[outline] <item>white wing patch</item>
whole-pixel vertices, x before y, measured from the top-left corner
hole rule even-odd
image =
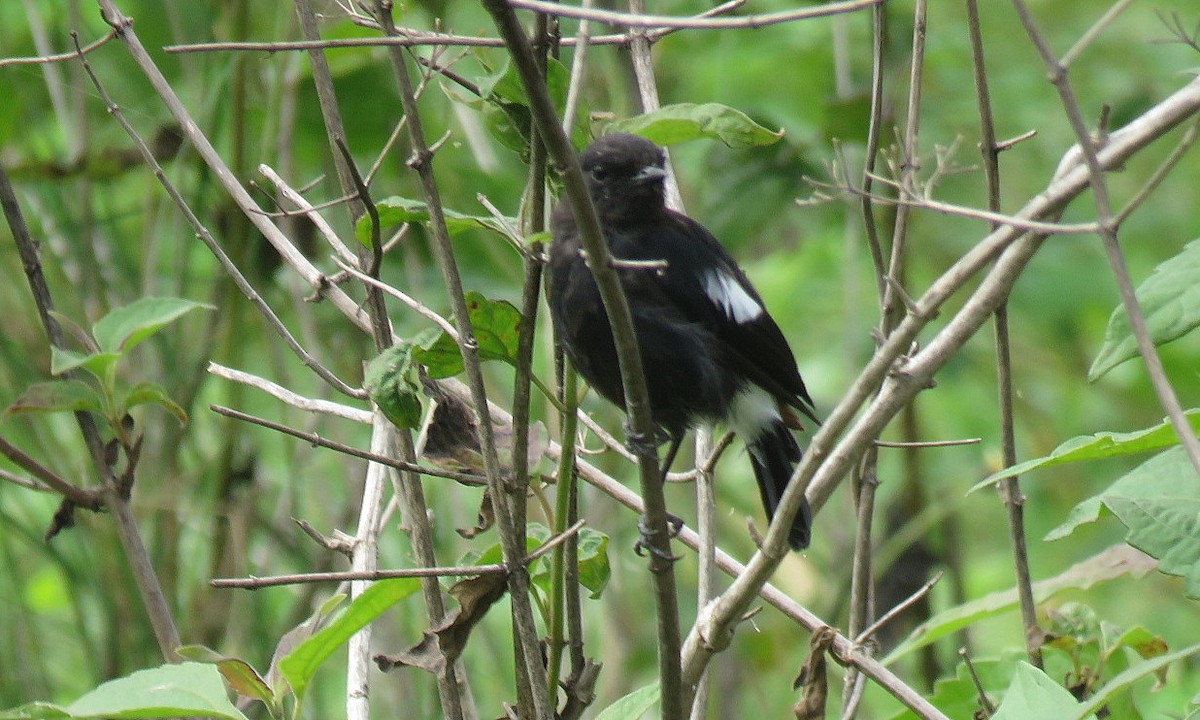
[[[753,444],[771,424],[781,419],[778,403],[766,390],[752,383],[748,383],[733,397],[725,422],[754,452]],[[760,459],[765,465],[765,460]]]
[[[730,319],[739,324],[743,324],[756,319],[763,314],[764,309],[733,276],[721,270],[713,270],[706,275],[704,288],[707,295]]]

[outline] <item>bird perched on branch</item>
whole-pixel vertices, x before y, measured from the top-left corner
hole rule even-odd
[[[688,429],[701,424],[725,423],[745,441],[766,513],[772,517],[802,451],[789,429],[800,429],[799,413],[818,421],[788,342],[743,271],[707,229],[691,218],[666,207],[664,199],[665,155],[661,148],[636,135],[616,134],[600,138],[582,153],[580,161],[602,230],[628,300],[648,387],[652,417],[670,442],[663,471],[668,469]],[[612,334],[596,283],[587,265],[571,204],[562,201],[554,212],[548,270],[548,301],[559,342],[581,376],[607,400],[624,408],[624,393]],[[791,548],[801,549],[809,545],[811,516],[807,503],[792,524],[788,537]]]

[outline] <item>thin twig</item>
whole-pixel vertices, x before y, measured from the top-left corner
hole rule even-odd
[[[252,576],[244,578],[214,578],[208,582],[213,587],[226,588],[253,589],[299,584],[356,581],[375,581],[396,578],[469,576],[476,576],[506,573],[508,568],[502,564],[475,565],[473,566],[416,568],[384,570],[302,573],[267,576]]]
[[[854,642],[858,644],[863,644],[884,626],[923,597],[940,581],[944,573],[939,571],[916,591],[903,601],[882,615],[855,637]]]
[[[1032,664],[1040,669],[1043,665],[1035,602],[1033,596],[1023,512],[1024,499],[1018,478],[1007,478],[1001,492],[1007,512],[1017,586],[1019,594],[1027,653]],[[1001,208],[999,170],[999,149],[997,145],[985,59],[981,24],[976,0],[966,0],[969,33],[980,122],[980,149],[983,159],[989,210],[995,212]],[[1011,355],[1009,338],[1007,302],[996,307],[994,329],[996,345],[997,387],[1003,463],[1009,468],[1017,462]],[[996,229],[1000,223],[994,222],[991,229]]]
[[[103,494],[97,489],[89,489],[80,487],[62,477],[0,436],[0,453],[15,464],[45,484],[40,489],[56,492],[79,507],[98,512],[103,506]],[[20,482],[15,478],[11,480],[25,486],[26,482]]]
[[[730,29],[759,28],[771,25],[858,11],[881,3],[884,0],[846,0],[813,7],[753,15],[724,18],[715,18],[692,16],[668,16],[618,12],[593,8],[589,10],[542,0],[507,0],[511,7],[530,10],[555,16],[589,20],[615,26],[634,28],[712,29]]]
[[[484,478],[474,474],[431,468],[395,459],[377,452],[366,451],[338,442],[327,439],[314,432],[305,431],[219,405],[210,405],[210,410],[221,415],[267,428],[305,441],[314,446],[322,447],[378,464],[430,476],[450,479],[466,485],[482,486],[486,484]]]
[[[331,401],[304,397],[285,387],[257,375],[227,367],[215,362],[208,362],[207,371],[212,375],[259,389],[292,406],[306,411],[326,414],[367,424],[371,422],[372,415],[370,411],[345,405]]]
[[[949,447],[978,444],[983,440],[980,438],[966,438],[964,439],[937,441],[926,441],[904,442],[876,440],[873,444],[878,447],[895,448],[932,448]]]
[[[47,64],[79,59],[83,55],[87,54],[106,44],[117,37],[116,31],[111,29],[107,34],[89,44],[67,52],[49,55],[30,57],[12,57],[0,59],[0,68],[8,66],[38,64]]]

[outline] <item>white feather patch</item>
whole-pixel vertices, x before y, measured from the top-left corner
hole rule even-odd
[[[726,422],[743,441],[749,444],[759,437],[770,424],[781,419],[778,403],[766,390],[752,383],[747,383],[745,387],[735,395],[730,405]]]
[[[713,270],[706,275],[704,288],[707,295],[730,319],[739,324],[743,324],[755,320],[764,313],[763,308],[734,277],[721,270]]]

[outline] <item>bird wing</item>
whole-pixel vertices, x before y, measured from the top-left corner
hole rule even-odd
[[[779,326],[767,311],[761,297],[729,253],[704,226],[680,213],[670,212],[664,222],[657,223],[634,240],[613,248],[617,257],[634,257],[645,260],[665,259],[666,267],[653,275],[654,281],[685,318],[706,325],[721,343],[723,352],[733,368],[784,402],[817,421],[810,396],[798,371],[794,355]]]

